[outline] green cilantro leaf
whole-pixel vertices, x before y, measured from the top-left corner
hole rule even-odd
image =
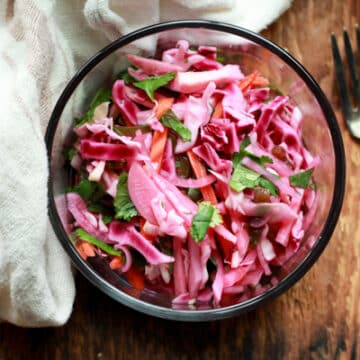
[[[290,182],[290,184],[296,187],[304,188],[305,190],[309,184],[311,177],[312,174],[314,170],[314,168],[311,168],[307,170],[290,176],[289,178]]]
[[[240,161],[245,157],[248,157],[262,166],[263,166],[267,163],[273,163],[273,160],[269,157],[264,155],[260,156],[254,154],[246,150],[246,146],[250,145],[250,139],[247,135],[242,142],[240,146],[239,152],[233,154],[233,159],[232,157],[233,165],[234,169]]]
[[[111,246],[94,237],[82,229],[81,228],[77,228],[76,230],[76,234],[77,236],[80,240],[88,242],[94,245],[111,255],[118,256],[122,255],[121,251],[116,250]]]
[[[219,213],[218,209],[209,202],[200,202],[198,210],[192,221],[192,225],[190,229],[190,233],[195,242],[201,242],[204,238],[207,232],[209,227],[214,227],[222,223],[222,218]]]
[[[260,186],[265,188],[269,190],[272,195],[277,195],[278,191],[277,187],[271,182],[267,179],[263,177],[259,174],[249,169],[244,166],[239,162],[235,168],[230,181],[230,186],[234,191],[238,192],[242,191],[247,188],[255,188],[256,186]]]
[[[116,77],[119,79],[125,80],[124,81],[126,85],[130,84],[136,81],[136,79],[131,76],[128,71],[128,69],[126,69],[118,73]]]
[[[247,188],[252,188],[256,187],[259,183],[260,174],[257,173],[245,167],[241,164],[239,163],[235,168],[230,181],[230,186],[234,191],[239,192]]]
[[[86,179],[83,179],[77,184],[72,188],[71,188],[67,191],[71,192],[75,192],[79,194],[85,201],[90,199],[96,191],[97,189],[97,185],[99,185],[95,182],[90,181]]]
[[[128,189],[128,185],[127,181],[128,177],[127,173],[123,172],[119,177],[117,187],[117,191],[116,196],[114,202],[115,212],[116,210],[115,218],[121,220],[130,221],[132,217],[137,216],[138,214],[136,209],[129,196]]]
[[[259,185],[266,189],[270,191],[271,195],[276,196],[278,194],[278,190],[276,186],[270,181],[267,179],[263,177],[260,177],[259,180]]]
[[[76,149],[72,147],[70,148],[65,148],[63,152],[64,157],[70,162],[71,162],[74,157],[77,153]]]
[[[191,139],[191,132],[180,120],[170,108],[160,119],[160,121],[162,124],[176,132],[182,139],[184,141],[190,141]]]
[[[245,151],[246,156],[248,157],[262,166],[263,166],[267,163],[273,163],[273,159],[267,156],[261,155],[263,156],[258,156],[252,153]]]
[[[111,96],[111,90],[107,89],[100,88],[95,95],[95,96],[91,102],[88,110],[84,116],[79,119],[76,119],[76,127],[78,127],[88,122],[91,122],[93,118],[94,114],[95,108],[102,103],[110,100]]]
[[[249,136],[246,136],[243,140],[240,145],[240,148],[239,153],[244,156],[245,155],[245,151],[246,147],[250,145],[250,140]]]
[[[159,88],[167,84],[176,77],[176,72],[171,72],[173,73],[168,73],[163,75],[157,76],[153,76],[149,77],[146,79],[139,81],[134,82],[133,85],[145,91],[149,98],[153,101],[154,101],[154,92]]]
[[[225,61],[225,57],[223,55],[217,54],[216,59],[217,62],[224,63]]]
[[[103,221],[105,225],[109,223],[113,220],[113,215],[111,215],[111,211],[107,207],[102,204],[97,202],[98,203],[91,203],[87,205],[87,209],[92,212],[97,213],[102,215],[102,221]]]

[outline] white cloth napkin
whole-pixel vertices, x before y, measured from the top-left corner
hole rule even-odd
[[[110,41],[140,27],[161,21],[179,19],[204,18],[228,22],[259,32],[290,6],[291,0],[121,0],[2,0],[0,7],[0,171],[0,319],[22,326],[36,327],[63,325],[71,314],[75,291],[73,278],[69,260],[55,236],[47,217],[47,180],[48,174],[46,153],[43,137],[52,108],[65,85],[74,73],[77,66]]]

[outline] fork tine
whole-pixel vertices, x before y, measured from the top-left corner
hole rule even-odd
[[[341,104],[345,119],[347,120],[351,119],[352,115],[352,107],[350,98],[346,83],[344,69],[339,50],[335,35],[332,32],[331,37],[332,49],[334,61],[336,77],[339,90],[339,95],[341,99]]]
[[[359,78],[356,66],[356,63],[354,55],[349,37],[348,33],[346,29],[344,29],[343,33],[345,49],[347,59],[349,67],[351,80],[351,84],[354,92],[357,104],[358,106],[360,103],[360,95]]]

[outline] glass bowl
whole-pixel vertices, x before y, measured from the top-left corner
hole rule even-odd
[[[144,313],[163,318],[184,321],[204,321],[224,318],[240,314],[253,309],[283,293],[298,281],[306,273],[319,257],[327,244],[334,230],[342,205],[345,180],[345,160],[342,139],[333,111],[319,86],[307,71],[285,50],[259,35],[232,25],[210,21],[190,21],[184,20],[153,25],[139,30],[120,38],[101,50],[82,66],[63,91],[52,113],[46,134],[46,141],[50,168],[49,187],[49,215],[55,232],[77,269],[92,283],[102,291],[122,304]],[[174,46],[180,39],[186,39],[193,45],[205,45],[216,46],[227,59],[233,63],[238,63],[245,74],[256,70],[269,79],[271,83],[283,93],[288,95],[293,103],[299,107],[303,114],[303,141],[310,151],[321,158],[321,163],[314,173],[315,180],[320,193],[320,200],[315,218],[306,234],[298,252],[284,264],[278,273],[279,282],[264,292],[252,298],[233,305],[213,308],[212,306],[173,308],[170,296],[147,289],[139,291],[131,287],[119,273],[111,270],[99,256],[84,261],[79,255],[67,233],[62,221],[71,215],[67,211],[64,193],[69,185],[69,175],[64,166],[63,148],[73,141],[72,128],[74,118],[83,113],[98,88],[102,86],[110,86],[118,72],[128,65],[125,54],[134,53],[150,57],[156,55],[156,51]]]

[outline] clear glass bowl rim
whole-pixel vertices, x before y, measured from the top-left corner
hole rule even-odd
[[[325,95],[315,80],[297,60],[285,50],[271,41],[256,33],[234,25],[221,22],[205,20],[178,20],[155,24],[140,29],[121,37],[99,51],[84,64],[73,77],[65,88],[58,100],[51,115],[45,136],[49,166],[51,170],[51,157],[53,140],[59,120],[67,102],[76,88],[85,76],[99,63],[105,58],[119,48],[143,37],[167,30],[182,28],[202,28],[224,32],[240,36],[266,48],[275,54],[291,67],[306,84],[317,100],[325,116],[334,146],[335,160],[335,174],[334,191],[328,216],[322,231],[317,242],[301,263],[285,278],[265,292],[241,303],[226,307],[202,310],[177,310],[158,306],[137,299],[117,289],[104,280],[85,262],[81,258],[72,245],[62,225],[56,209],[52,188],[53,180],[50,172],[48,183],[49,218],[56,234],[73,263],[83,276],[103,292],[120,303],[143,313],[161,318],[180,321],[208,321],[226,318],[250,311],[282,294],[302,278],[320,256],[330,239],[335,228],[342,206],[345,188],[345,153],[341,133],[334,113]]]

